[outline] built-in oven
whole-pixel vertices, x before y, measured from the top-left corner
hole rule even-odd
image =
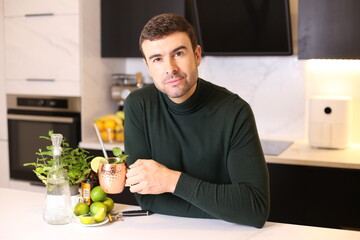
[[[67,140],[71,147],[77,147],[81,139],[80,106],[80,97],[74,97],[37,96],[24,95],[7,95],[7,110],[8,130],[9,150],[10,172],[10,179],[25,180],[35,184],[42,184],[36,176],[31,166],[24,166],[24,163],[35,162],[38,156],[35,153],[40,149],[46,150],[46,146],[51,145],[51,141],[39,138],[41,136],[48,136],[49,129],[57,133],[61,133]]]

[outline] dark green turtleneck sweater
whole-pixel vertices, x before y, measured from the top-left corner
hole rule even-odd
[[[171,169],[177,170],[182,172],[175,190],[174,194],[147,195],[135,194],[138,202],[142,208],[158,213],[180,216],[208,218],[217,218],[232,222],[258,227],[262,227],[267,219],[269,211],[269,186],[267,169],[259,139],[253,114],[249,105],[238,96],[223,88],[199,78],[196,91],[189,99],[180,104],[173,103],[165,94],[158,91],[153,84],[144,87],[131,93],[126,99],[125,108],[125,151],[129,156],[128,160],[130,165],[139,158],[146,159],[153,159]]]

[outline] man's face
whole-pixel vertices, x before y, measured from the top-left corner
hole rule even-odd
[[[142,43],[142,49],[145,57],[145,61],[148,71],[154,82],[154,83],[158,90],[168,95],[171,100],[176,103],[181,103],[188,99],[195,91],[198,77],[198,72],[197,68],[200,64],[201,60],[201,49],[198,45],[194,53],[190,40],[186,33],[180,32],[176,32],[161,39],[155,40],[154,41],[146,40]]]

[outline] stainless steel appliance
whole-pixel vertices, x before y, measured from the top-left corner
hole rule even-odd
[[[117,74],[113,74],[112,77],[115,83],[111,86],[111,96],[112,100],[118,101],[119,109],[117,110],[123,110],[124,102],[126,98],[130,93],[130,92],[142,87],[144,84],[143,85],[142,72],[141,74],[140,72],[133,75],[131,74],[122,74],[124,73]]]
[[[8,129],[9,149],[10,171],[10,178],[29,181],[33,183],[41,183],[33,172],[31,167],[27,166],[23,166],[24,163],[36,161],[37,157],[36,152],[40,149],[46,149],[46,146],[51,145],[51,142],[39,138],[39,136],[48,136],[48,131],[52,130],[63,135],[67,140],[71,147],[76,147],[81,139],[80,110],[80,97],[33,96],[25,95],[7,95],[7,111]]]

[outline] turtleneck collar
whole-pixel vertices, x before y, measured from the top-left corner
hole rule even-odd
[[[162,93],[161,93],[170,111],[175,114],[186,114],[194,112],[200,108],[205,103],[206,99],[205,100],[206,93],[205,89],[204,80],[199,78],[198,77],[197,85],[196,89],[193,95],[188,98],[187,100],[182,103],[175,103],[169,99],[169,98],[166,94]]]

